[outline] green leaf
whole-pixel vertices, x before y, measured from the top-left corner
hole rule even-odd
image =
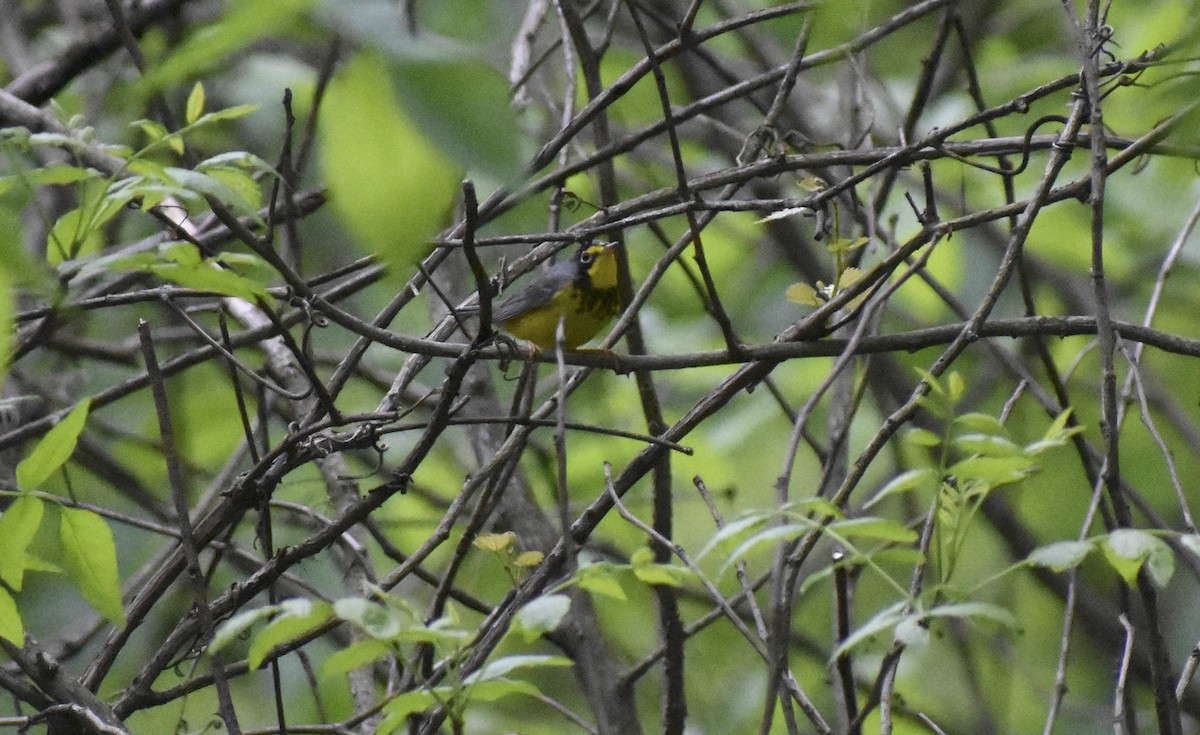
[[[791,302],[803,305],[817,307],[821,306],[825,301],[810,284],[802,282],[797,282],[787,288],[785,294],[786,299]]]
[[[579,588],[595,595],[599,595],[622,601],[627,599],[618,577],[619,571],[615,565],[607,562],[584,565],[575,573],[576,583]]]
[[[15,601],[6,590],[0,587],[0,637],[19,647],[24,646],[24,630],[22,621]]]
[[[340,618],[354,623],[372,637],[381,640],[393,639],[403,631],[403,622],[395,612],[385,607],[362,598],[345,598],[335,601],[333,608],[333,613]]]
[[[128,124],[132,127],[135,127],[141,130],[152,143],[156,143],[161,141],[165,138],[170,135],[170,131],[160,123],[156,121],[148,119],[140,119]]]
[[[258,185],[253,186],[254,193],[247,198],[243,185],[239,184],[237,189],[232,188],[214,175],[211,168],[208,173],[175,167],[168,167],[166,171],[173,181],[190,190],[214,199],[231,207],[236,213],[258,219]]]
[[[197,82],[188,97],[186,105],[186,123],[190,125],[196,122],[204,112],[206,101],[206,97],[204,88],[202,82]]]
[[[1031,565],[1045,567],[1057,572],[1061,572],[1077,567],[1093,549],[1093,544],[1088,541],[1062,541],[1049,544],[1035,549],[1024,562]]]
[[[791,540],[810,531],[817,525],[813,521],[804,523],[795,523],[773,526],[753,535],[736,548],[730,555],[722,569],[722,574],[731,565],[735,563],[761,546],[787,540]]]
[[[508,84],[496,70],[484,62],[470,59],[424,59],[398,58],[392,62],[392,78],[401,104],[422,132],[464,169],[484,173],[501,182],[508,181],[519,173],[524,159],[522,148],[523,141],[512,107]]]
[[[321,677],[328,677],[346,674],[369,665],[390,655],[393,651],[386,642],[373,638],[369,638],[358,641],[335,653],[325,660],[321,668]]]
[[[1006,627],[1015,629],[1019,627],[1018,620],[1009,610],[994,604],[978,601],[967,601],[936,606],[923,615],[927,618],[978,618],[994,621]]]
[[[65,464],[74,451],[90,410],[91,397],[82,400],[60,421],[45,434],[26,458],[19,463],[16,469],[17,482],[23,489],[30,490],[40,486]]]
[[[829,529],[841,536],[848,538],[864,538],[905,543],[911,543],[916,541],[918,537],[917,532],[895,521],[874,517],[864,517],[837,521],[830,524]]]
[[[949,397],[951,404],[957,404],[960,400],[965,392],[965,383],[960,373],[954,371],[949,374],[947,378],[947,386]]]
[[[257,622],[274,614],[279,610],[279,605],[270,605],[243,611],[231,617],[219,625],[208,648],[210,653],[214,653],[222,649]]]
[[[726,545],[731,545],[767,522],[772,515],[758,511],[754,511],[722,526],[709,540],[696,558],[702,559],[719,547]]]
[[[387,65],[376,55],[363,52],[343,66],[330,83],[322,110],[320,160],[335,211],[349,231],[368,248],[406,273],[430,251],[430,239],[451,214],[462,172],[413,123],[388,86],[379,83],[390,75]],[[364,145],[363,131],[371,131],[370,145]]]
[[[948,469],[948,474],[954,475],[962,482],[977,480],[993,487],[1018,482],[1024,479],[1033,469],[1033,460],[1023,454],[1012,457],[995,457],[973,456],[956,463]]]
[[[32,170],[23,174],[29,183],[35,185],[58,185],[74,183],[98,178],[103,175],[94,169],[80,167],[67,164],[53,164]]]
[[[526,643],[530,643],[557,628],[570,609],[571,601],[567,595],[552,594],[537,597],[520,609],[514,617],[514,628]]]
[[[427,689],[417,689],[399,695],[391,699],[383,706],[382,711],[386,715],[378,725],[376,731],[377,735],[389,733],[402,726],[410,715],[423,712],[440,703],[434,692]]]
[[[58,218],[48,234],[47,241],[47,261],[52,265],[75,258],[79,255],[100,250],[102,238],[98,227],[93,226],[94,200],[90,200],[65,213]]]
[[[265,286],[229,270],[206,265],[195,267],[173,267],[167,266],[154,268],[153,272],[163,278],[176,284],[196,289],[253,301],[258,298],[270,303],[275,301]]]
[[[502,678],[514,671],[533,668],[549,668],[570,667],[574,664],[570,659],[560,656],[533,654],[515,655],[503,657],[487,663],[482,667],[465,678],[464,683],[469,684]]]
[[[682,587],[688,579],[692,577],[690,570],[682,567],[666,564],[646,564],[633,566],[633,571],[636,578],[645,584],[678,587]]]
[[[295,641],[324,624],[332,615],[332,608],[327,602],[293,598],[280,603],[280,613],[254,638],[247,655],[247,662],[250,669],[254,670],[259,668],[273,649],[280,645]]]
[[[1082,430],[1082,427],[1075,427],[1067,430],[1066,426],[1072,413],[1072,408],[1067,408],[1058,415],[1047,429],[1043,437],[1044,440],[1049,441],[1064,440],[1075,434]]]
[[[1004,427],[997,418],[989,414],[973,412],[968,412],[954,418],[954,424],[967,430],[982,434],[986,434],[999,436],[1004,434]]]
[[[520,173],[525,157],[522,150],[524,140],[512,105],[509,84],[491,63],[454,42],[430,36],[415,37],[403,29],[395,12],[385,3],[328,4],[323,7],[323,21],[339,29],[343,35],[354,38],[365,48],[375,49],[386,62],[397,97],[407,116],[420,131],[463,168],[473,173],[483,173],[500,182],[507,182]]]
[[[853,648],[879,633],[892,628],[904,618],[902,614],[904,603],[900,602],[880,611],[841,642],[834,650],[831,659],[835,660]]]
[[[932,489],[940,480],[940,473],[932,468],[920,468],[906,471],[897,476],[890,481],[864,505],[864,509],[868,509],[874,506],[885,498],[892,495],[919,489]]]
[[[1025,449],[1001,436],[987,434],[973,433],[959,436],[954,440],[957,447],[962,451],[968,453],[975,453],[987,457],[1005,458],[1010,457],[1025,457]]]
[[[109,621],[121,627],[125,622],[125,612],[122,601],[120,581],[118,571],[116,549],[111,529],[102,517],[91,511],[63,506],[60,510],[60,525],[59,534],[65,570],[79,588],[84,598]]]
[[[203,259],[198,249],[188,243],[175,243],[152,253],[141,253],[107,261],[102,265],[111,270],[136,270],[150,272],[163,279],[182,286],[253,301],[259,298],[271,304],[274,299],[264,284],[220,266],[215,261]],[[240,263],[245,262],[255,268],[261,268],[261,261],[230,257],[220,258],[221,262]]]
[[[1152,546],[1151,551],[1146,560],[1146,568],[1154,584],[1160,588],[1165,588],[1174,574],[1176,561],[1174,553],[1167,544],[1157,537],[1153,537],[1155,542]]]
[[[502,679],[482,681],[474,684],[469,688],[466,696],[477,702],[493,702],[508,696],[518,694],[533,697],[539,697],[542,693],[535,685],[530,682],[524,680]]]
[[[33,495],[25,494],[17,498],[0,516],[0,580],[17,592],[21,591],[26,564],[26,552],[38,531],[44,512],[44,502]]]
[[[200,117],[189,129],[195,129],[219,122],[237,119],[247,116],[255,112],[259,109],[258,105],[249,104],[245,105],[239,105],[207,113]]]
[[[235,198],[235,208],[244,211],[253,212],[256,218],[258,210],[262,207],[262,192],[257,181],[246,172],[234,167],[218,167],[204,168],[204,173],[216,181]]]
[[[933,432],[922,428],[914,428],[907,432],[905,436],[906,441],[915,446],[924,447],[935,447],[941,444],[942,438]]]
[[[1102,545],[1106,559],[1118,574],[1132,587],[1136,583],[1137,575],[1144,564],[1153,582],[1158,586],[1164,587],[1174,573],[1175,563],[1174,555],[1169,546],[1154,535],[1134,529],[1117,529],[1106,536]]]
[[[220,153],[202,161],[195,166],[196,170],[205,171],[211,168],[226,168],[231,167],[253,171],[268,173],[278,178],[279,174],[275,170],[273,166],[258,156],[246,151],[237,150]]]
[[[221,15],[219,20],[194,32],[163,61],[150,67],[137,83],[141,93],[148,95],[195,76],[228,61],[233,53],[260,38],[270,35],[286,35],[312,3],[312,0],[241,0],[229,3],[229,9]]]

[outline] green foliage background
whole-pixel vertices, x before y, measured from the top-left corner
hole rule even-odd
[[[1195,732],[1200,706],[1185,663],[1195,643],[1200,541],[1190,515],[1200,463],[1195,225],[1198,147],[1195,2],[1111,3],[1086,39],[1088,7],[1028,1],[703,3],[681,32],[690,4],[161,0],[117,17],[103,4],[14,2],[0,60],[0,320],[10,334],[0,437],[0,689],[0,730],[23,728],[63,704],[136,734],[199,729],[218,718],[243,732],[695,732],[1094,732],[1110,726]],[[447,313],[476,291],[464,239],[503,286],[577,241],[621,239],[633,288],[652,284],[634,317],[647,354],[631,346],[510,365],[511,348],[468,343]],[[1090,64],[1099,76],[1107,161],[1102,209],[1090,202],[1092,115],[1077,75]],[[1061,155],[1058,193],[1016,219]],[[188,576],[178,538],[196,532],[199,575]],[[799,58],[796,87],[772,110],[784,70]],[[989,105],[996,115],[935,140]],[[41,655],[57,662],[68,683],[33,666]],[[721,328],[706,274],[739,344]],[[965,326],[997,288],[986,322]],[[552,401],[576,374],[561,417]],[[482,202],[468,218],[463,179]],[[741,389],[725,383],[761,366]],[[165,374],[146,373],[147,349]]]

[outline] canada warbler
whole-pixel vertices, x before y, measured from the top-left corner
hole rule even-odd
[[[568,260],[555,264],[518,288],[493,308],[493,322],[515,337],[529,341],[541,349],[553,349],[556,342],[556,332],[560,317],[564,323],[564,349],[573,350],[596,335],[621,309],[617,281],[616,244],[584,245]]]

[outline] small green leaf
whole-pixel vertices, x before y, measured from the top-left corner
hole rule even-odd
[[[788,541],[798,537],[812,530],[817,525],[813,522],[802,522],[770,527],[753,535],[736,548],[730,555],[722,569],[722,574],[730,566],[757,549],[761,546],[782,541]]]
[[[273,166],[258,156],[243,150],[227,151],[213,156],[202,161],[195,166],[196,170],[204,171],[216,167],[222,168],[233,167],[253,171],[268,173],[275,177],[279,176]]]
[[[542,693],[535,685],[527,681],[501,678],[478,682],[470,686],[466,696],[471,700],[477,702],[493,702],[511,695],[522,695],[532,697],[539,697]]]
[[[595,595],[600,595],[622,601],[627,599],[623,589],[617,577],[618,571],[615,565],[608,562],[601,562],[580,567],[575,576],[577,587]]]
[[[0,637],[19,647],[24,646],[24,630],[22,621],[15,601],[4,588],[0,587]]]
[[[957,404],[965,392],[965,383],[960,373],[955,371],[950,373],[947,379],[947,386],[950,402],[953,404]]]
[[[29,182],[36,185],[57,185],[68,184],[97,178],[102,175],[94,169],[80,167],[67,164],[54,164],[27,172],[26,176]]]
[[[0,580],[17,592],[21,591],[26,564],[26,552],[38,530],[44,513],[44,502],[31,494],[20,495],[0,516]]]
[[[447,650],[455,650],[472,635],[469,632],[458,628],[445,628],[418,626],[406,627],[395,639],[403,642],[431,644]]]
[[[204,88],[202,82],[197,82],[188,97],[186,105],[186,123],[190,125],[196,122],[204,112],[206,101],[206,97]]]
[[[1176,562],[1174,552],[1161,539],[1155,538],[1156,542],[1146,560],[1146,568],[1154,584],[1161,589],[1167,586],[1175,571]]]
[[[959,436],[955,440],[956,446],[962,451],[968,453],[975,453],[987,457],[1024,457],[1026,453],[1023,447],[1021,447],[1001,436],[986,434],[973,433]]]
[[[169,166],[166,170],[172,181],[197,193],[217,200],[233,209],[236,213],[257,219],[258,215],[258,204],[256,195],[249,200],[243,197],[242,192],[231,188],[210,173]]]
[[[1093,549],[1093,543],[1086,541],[1062,541],[1049,544],[1035,549],[1025,560],[1027,564],[1049,568],[1056,572],[1062,572],[1077,567]]]
[[[914,490],[930,490],[941,480],[938,471],[932,468],[919,468],[906,471],[897,476],[890,481],[864,505],[864,509],[868,509],[874,506],[888,496]]]
[[[955,425],[960,426],[969,431],[981,434],[986,434],[1000,436],[1004,434],[1004,427],[997,418],[989,414],[969,412],[956,417],[954,421]]]
[[[533,654],[507,656],[491,661],[464,679],[464,683],[471,684],[478,682],[502,678],[514,671],[532,668],[548,668],[570,667],[574,664],[570,659],[560,656]]]
[[[869,242],[869,238],[865,237],[861,237],[852,241],[845,238],[840,238],[828,243],[826,247],[830,253],[850,253],[864,246]]]
[[[208,648],[210,653],[214,653],[222,649],[257,622],[274,614],[279,610],[279,605],[269,605],[240,612],[222,623],[218,627]]]
[[[905,605],[902,601],[880,611],[840,643],[832,654],[831,659],[836,660],[850,650],[874,636],[886,630],[894,628],[905,616],[901,614]]]
[[[655,586],[661,586],[682,587],[691,576],[691,572],[685,568],[667,564],[648,564],[644,565],[634,565],[633,570],[635,577],[643,583]]]
[[[517,543],[516,533],[509,531],[502,533],[484,534],[477,537],[472,542],[474,546],[480,549],[494,554],[507,555],[511,553],[516,549]]]
[[[280,603],[280,613],[254,638],[247,655],[247,662],[251,671],[259,668],[274,648],[293,641],[318,628],[330,618],[333,609],[327,602],[293,598]]]
[[[388,640],[396,637],[402,632],[404,625],[397,613],[388,608],[362,598],[346,598],[335,601],[333,608],[334,614],[340,618],[354,623],[372,637],[381,640]]]
[[[204,173],[211,177],[225,187],[231,194],[235,196],[238,203],[237,208],[257,213],[262,206],[262,192],[257,181],[250,175],[241,169],[229,166],[217,166],[204,169]]]
[[[819,307],[824,303],[824,299],[820,298],[814,287],[807,283],[799,282],[793,284],[786,289],[785,296],[788,301],[799,304],[808,306]]]
[[[978,480],[992,487],[1019,482],[1025,478],[1033,469],[1033,459],[1022,455],[1010,457],[995,457],[973,456],[956,463],[949,468],[948,473],[954,475],[962,482]]]
[[[1153,582],[1160,587],[1165,585],[1174,573],[1175,561],[1173,552],[1162,540],[1151,534],[1134,529],[1118,529],[1106,535],[1102,547],[1105,552],[1105,558],[1130,586],[1135,585],[1138,574],[1144,563]]]
[[[60,421],[46,433],[26,458],[19,463],[16,469],[17,482],[23,488],[29,490],[40,486],[65,464],[74,451],[90,410],[91,397],[82,400]]]
[[[571,601],[566,595],[552,594],[536,598],[519,610],[514,618],[514,626],[527,643],[534,641],[543,635],[556,629],[570,609]]]
[[[205,114],[196,121],[191,127],[193,129],[219,122],[242,118],[255,112],[259,109],[258,105],[249,104],[230,107]]]
[[[962,618],[969,619],[976,618],[994,621],[1006,627],[1015,629],[1019,627],[1017,619],[1009,610],[994,604],[978,601],[957,602],[937,606],[925,613],[924,618]]]
[[[702,559],[717,548],[737,541],[765,523],[771,516],[766,513],[755,511],[739,518],[721,527],[712,537],[698,555],[696,559]]]
[[[915,446],[924,447],[935,447],[941,444],[942,438],[937,434],[929,430],[921,428],[913,428],[905,436],[906,441]]]
[[[63,214],[58,218],[48,234],[46,255],[48,264],[55,265],[93,251],[99,251],[102,238],[98,229],[92,225],[93,203],[84,204]]]
[[[111,529],[102,517],[91,511],[63,506],[60,510],[60,543],[62,548],[64,565],[68,575],[79,588],[84,598],[108,620],[119,626],[124,626],[125,617],[118,571],[116,549]]]
[[[335,653],[325,660],[321,667],[321,677],[328,677],[346,674],[369,665],[390,655],[392,650],[385,641],[374,638],[369,638],[358,641]]]
[[[848,538],[864,538],[905,543],[911,543],[916,541],[918,537],[917,532],[896,521],[874,517],[864,517],[837,521],[830,524],[829,528],[841,536]]]
[[[1072,412],[1071,408],[1067,408],[1058,415],[1047,429],[1042,439],[1049,441],[1063,440],[1082,430],[1082,427],[1075,427],[1071,429],[1065,428]]]
[[[427,689],[415,689],[392,698],[383,706],[382,711],[385,715],[376,728],[376,733],[380,734],[391,733],[396,729],[402,726],[410,715],[423,712],[438,704],[439,700],[434,691]],[[439,688],[437,694],[449,694]]]
[[[141,130],[152,143],[156,143],[167,137],[170,133],[162,124],[156,121],[147,119],[141,119],[128,124],[132,127],[136,127]]]

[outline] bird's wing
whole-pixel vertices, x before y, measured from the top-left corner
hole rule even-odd
[[[530,283],[518,286],[512,294],[496,305],[493,311],[493,322],[503,323],[525,312],[548,304],[560,290],[574,281],[576,274],[576,264],[568,260],[557,264],[534,278]]]

